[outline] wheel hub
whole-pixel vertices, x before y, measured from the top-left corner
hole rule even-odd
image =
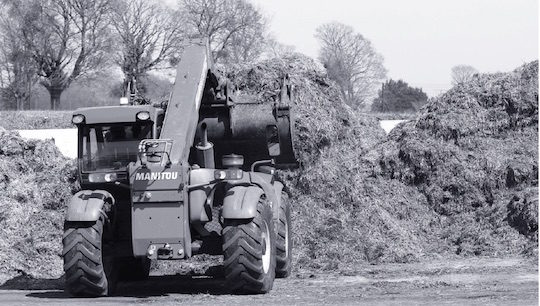
[[[268,273],[270,267],[271,251],[270,234],[268,225],[265,220],[264,224],[264,228],[262,234],[262,259],[263,269],[264,273]]]

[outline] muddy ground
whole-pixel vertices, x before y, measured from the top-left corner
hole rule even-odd
[[[205,304],[246,305],[351,304],[367,304],[371,305],[404,304],[416,305],[420,304],[483,305],[538,305],[538,265],[529,259],[512,258],[508,259],[473,258],[469,259],[442,260],[419,263],[374,265],[359,266],[356,273],[350,275],[300,274],[284,280],[276,280],[273,291],[268,295],[248,296],[237,296],[228,294],[224,289],[222,278],[206,276],[152,275],[148,281],[120,284],[116,296],[91,299],[69,297],[62,289],[62,280],[33,280],[23,277],[10,280],[0,287],[0,305],[28,305],[45,304],[49,305],[126,304],[149,304],[172,305],[182,304],[197,305]]]

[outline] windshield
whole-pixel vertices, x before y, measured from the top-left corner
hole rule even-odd
[[[141,140],[151,138],[152,127],[151,123],[132,123],[134,124],[82,126],[82,165],[83,171],[110,170],[125,170],[128,164],[137,160],[138,146]]]

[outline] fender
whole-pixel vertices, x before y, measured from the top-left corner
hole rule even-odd
[[[68,205],[65,221],[97,221],[101,213],[106,213],[114,203],[114,198],[109,192],[102,190],[84,190],[76,193],[71,199]]]
[[[256,215],[258,202],[260,198],[264,193],[262,189],[256,186],[235,186],[227,190],[225,197],[223,201],[222,214],[223,218],[228,219],[247,219],[254,218]]]
[[[281,195],[282,189],[283,191],[284,186],[281,182],[277,181],[275,181],[274,184],[274,188],[277,200],[277,205],[273,205],[272,207],[274,219],[279,220],[279,215],[281,204],[282,199]]]
[[[250,178],[251,182],[256,185],[263,189],[265,194],[267,198],[268,203],[271,207],[274,215],[274,218],[278,218],[279,206],[280,201],[281,197],[281,189],[277,190],[276,188],[283,188],[283,184],[276,182],[272,183],[272,176],[267,174],[262,173],[250,172]]]
[[[211,184],[191,191],[189,191],[189,206],[190,222],[206,222],[210,221],[211,216],[211,205],[214,193],[214,188],[215,184]],[[190,184],[194,185],[204,183],[208,183],[214,180],[214,174],[215,170],[213,169],[199,168],[201,169],[192,169],[189,174]],[[209,204],[208,203],[209,197],[210,199]]]

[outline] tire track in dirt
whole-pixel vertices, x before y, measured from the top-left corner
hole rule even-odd
[[[273,291],[265,295],[247,295],[237,296],[228,294],[224,288],[222,279],[204,276],[192,277],[175,275],[161,276],[152,276],[149,281],[132,283],[120,283],[118,290],[118,296],[92,299],[71,298],[61,290],[13,290],[29,287],[24,281],[7,283],[0,289],[0,305],[33,305],[37,304],[60,305],[72,305],[149,304],[172,305],[182,304],[197,305],[209,304],[240,305],[329,305],[346,305],[355,304],[378,305],[396,304],[405,305],[440,304],[460,305],[467,304],[518,305],[538,305],[538,268],[535,262],[518,258],[505,259],[473,258],[421,263],[358,266],[353,275],[298,274],[290,278],[276,280]],[[54,280],[42,280],[41,286],[51,285]],[[33,280],[32,288],[40,288],[39,280]]]

